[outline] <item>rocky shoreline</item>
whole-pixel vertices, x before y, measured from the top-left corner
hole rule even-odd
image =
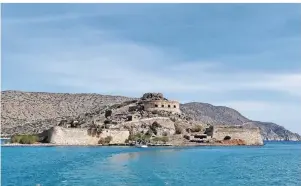
[[[44,143],[24,144],[16,143],[8,143],[4,144],[1,144],[1,147],[56,147],[54,146],[68,147],[72,146],[77,147],[108,147],[112,146],[119,147],[135,147],[135,145],[133,144],[128,144],[124,143],[118,144],[109,144],[105,145],[99,144],[64,144]],[[211,143],[192,143],[172,144],[169,143],[165,144],[147,144],[149,148],[150,147],[187,147],[210,146],[263,146],[261,145],[247,145],[242,143],[238,143],[235,139],[235,141],[225,142],[226,141]]]
[[[63,146],[70,147],[68,146],[82,147],[80,146],[87,147],[91,147],[95,146],[96,147],[100,147],[119,146],[134,147],[134,145],[126,144],[111,144],[107,145],[97,144],[93,145],[89,144],[86,145],[78,144],[79,145],[73,144],[68,145],[64,144],[52,144],[48,143],[30,144],[22,144],[13,143],[9,144],[2,144],[1,147],[39,147],[48,146],[48,147],[55,146]],[[168,146],[172,146],[174,145],[168,144],[163,144],[157,145],[153,144],[155,145],[147,145],[150,146]]]
[[[1,147],[136,147],[132,145],[120,145],[122,144],[114,145],[74,145],[56,144],[2,144]],[[148,145],[148,147],[188,147],[213,146],[263,146],[261,145],[244,145],[226,144],[222,144],[218,143],[220,144],[198,144],[180,145]]]

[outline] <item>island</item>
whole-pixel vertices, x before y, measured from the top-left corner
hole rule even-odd
[[[11,144],[5,144],[10,145],[20,143],[24,144],[67,145],[125,145],[146,144],[150,146],[179,146],[212,145],[264,145],[263,140],[259,128],[249,124],[241,125],[213,125],[195,120],[182,112],[178,101],[170,100],[164,97],[162,93],[145,93],[141,98],[129,100],[117,104],[107,105],[101,109],[94,110],[93,112],[82,114],[75,117],[68,117],[60,119],[56,125],[39,133],[27,135],[22,135],[16,134],[11,137]]]

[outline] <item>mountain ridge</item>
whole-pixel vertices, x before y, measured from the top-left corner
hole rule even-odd
[[[14,133],[30,132],[35,132],[32,130],[45,129],[57,124],[58,120],[65,117],[74,117],[86,113],[90,113],[96,110],[102,109],[109,105],[115,104],[137,99],[123,96],[109,95],[105,95],[93,93],[60,93],[38,92],[30,92],[11,90],[1,91],[1,128],[2,126],[1,135],[11,135]],[[255,121],[247,118],[236,110],[225,106],[215,106],[209,103],[195,102],[189,102],[187,103],[181,104],[181,110],[190,117],[195,120],[214,125],[235,125],[256,126],[260,128],[262,136],[266,140],[293,140],[291,141],[301,140],[301,136],[286,129],[284,127],[271,122]]]

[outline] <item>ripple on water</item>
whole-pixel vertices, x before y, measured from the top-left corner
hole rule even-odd
[[[282,186],[284,185],[297,186],[301,185],[301,143],[272,143],[262,147],[220,147],[156,148],[141,149],[135,148],[103,147],[14,147],[2,148],[2,185],[35,185],[39,183],[43,186],[54,186],[58,185],[62,186],[97,185],[143,185],[147,186],[168,185],[227,185],[231,186],[238,185],[277,185]]]

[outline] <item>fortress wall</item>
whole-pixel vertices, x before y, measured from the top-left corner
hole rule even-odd
[[[161,110],[174,112],[175,113],[181,113],[180,109],[180,105],[179,102],[175,101],[158,100],[155,100],[151,101],[145,101],[144,104],[144,109],[147,111]]]
[[[89,134],[88,130],[86,129],[70,128],[66,128],[55,126],[57,127],[54,127],[48,131],[48,141],[49,143],[66,145],[97,145],[100,138],[104,138],[108,136],[112,136],[112,140],[111,142],[112,144],[117,143],[124,143],[126,139],[128,139],[129,135],[129,131],[123,130],[122,131],[118,130],[105,130],[98,136]]]
[[[104,138],[108,136],[112,136],[112,141],[109,143],[116,144],[123,143],[128,139],[130,134],[128,130],[121,130],[117,129],[119,130],[103,130],[101,134],[100,133],[100,138]]]
[[[263,140],[261,136],[259,128],[245,128],[233,126],[226,126],[228,127],[220,126],[214,126],[213,129],[213,133],[212,138],[214,138],[217,140],[225,140],[223,139],[227,136],[230,136],[232,140],[233,139],[240,139],[245,141],[247,145],[263,145]]]

